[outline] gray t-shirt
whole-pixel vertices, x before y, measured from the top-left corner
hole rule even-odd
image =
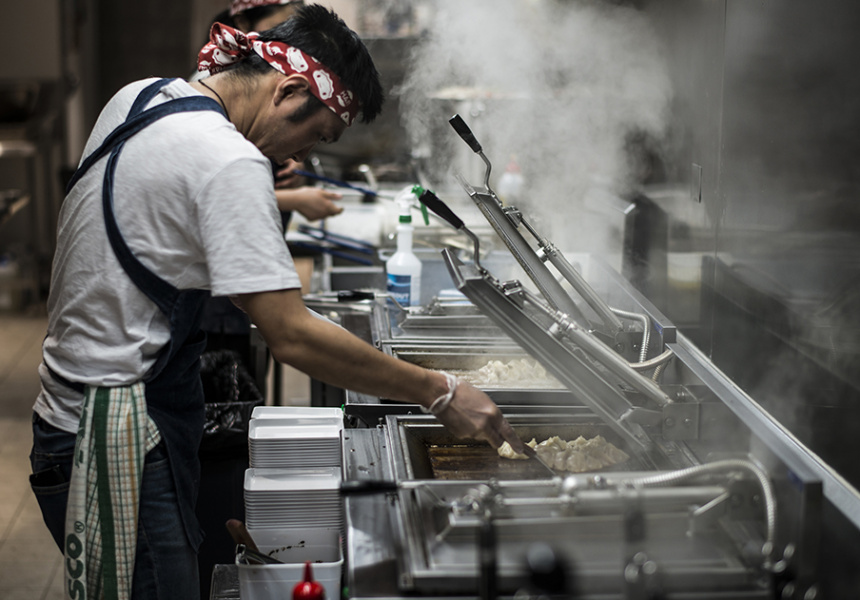
[[[114,187],[114,206],[119,229],[134,254],[149,269],[179,289],[208,289],[216,296],[300,288],[300,282],[285,244],[275,197],[270,162],[219,113],[212,111],[173,114],[157,121],[127,141],[118,162]],[[62,205],[48,304],[49,320],[40,369],[42,390],[33,408],[49,423],[68,432],[77,430],[82,397],[53,379],[44,364],[68,380],[96,386],[126,385],[141,379],[153,365],[159,352],[169,339],[169,324],[156,306],[129,279],[116,258],[106,235],[101,200],[102,181],[107,160],[103,157],[74,187]],[[155,78],[127,85],[104,108],[88,141],[84,156],[88,156],[125,118],[137,94]],[[199,95],[188,83],[177,79],[164,87],[149,106],[178,97]]]

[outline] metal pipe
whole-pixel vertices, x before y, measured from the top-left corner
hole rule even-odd
[[[662,374],[665,368],[668,363],[664,362],[657,366],[652,376],[652,380],[659,384]]]
[[[647,361],[636,363],[630,363],[630,367],[636,371],[645,371],[653,368],[662,366],[674,357],[674,352],[670,349],[657,356]]]
[[[647,315],[643,314],[630,312],[615,308],[610,307],[610,310],[615,314],[621,317],[633,320],[639,320],[643,326],[643,337],[640,350],[639,363],[644,363],[647,358],[648,347],[650,342],[650,321]]]
[[[488,273],[480,263],[480,242],[478,236],[464,225],[460,230],[470,238],[473,244],[473,261],[477,270],[482,273]]]
[[[758,481],[763,493],[765,503],[766,525],[767,531],[765,544],[761,550],[767,562],[771,560],[775,547],[776,521],[776,499],[772,484],[766,473],[752,462],[738,459],[728,459],[680,470],[657,474],[629,480],[625,483],[630,485],[647,487],[666,485],[687,479],[714,472],[737,469],[744,469],[753,474]]]

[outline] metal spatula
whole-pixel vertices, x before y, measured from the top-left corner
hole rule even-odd
[[[557,476],[556,471],[541,458],[538,454],[535,449],[528,445],[524,445],[524,454],[530,458],[535,460],[548,470],[553,477]]]

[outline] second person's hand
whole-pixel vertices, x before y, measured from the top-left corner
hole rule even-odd
[[[335,202],[343,197],[340,193],[316,187],[302,187],[293,189],[276,189],[275,193],[279,209],[283,211],[293,210],[298,212],[309,221],[314,221],[337,215],[343,212],[343,208]]]

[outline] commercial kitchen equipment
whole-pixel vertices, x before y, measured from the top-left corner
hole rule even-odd
[[[455,286],[500,332],[478,342],[468,336],[391,336],[389,306],[377,299],[368,317],[379,349],[436,369],[446,360],[463,363],[491,356],[532,356],[562,384],[563,390],[488,389],[522,440],[600,436],[627,452],[629,460],[601,471],[550,475],[536,462],[504,459],[484,442],[454,439],[432,416],[420,414],[419,408],[348,392],[344,409],[354,428],[344,431],[344,467],[353,492],[364,482],[369,493],[347,495],[347,585],[353,597],[453,597],[696,598],[824,598],[833,580],[849,586],[859,578],[852,566],[859,557],[860,495],[727,378],[647,300],[593,256],[579,257],[578,263],[591,282],[560,258],[550,261],[585,301],[577,304],[542,263],[557,251],[529,225],[542,254],[535,253],[516,228],[527,221],[515,208],[505,209],[488,186],[490,165],[476,141],[473,147],[488,164],[484,188],[463,185],[537,286],[536,293],[518,281],[499,281],[478,261],[442,251]],[[458,123],[458,132],[471,143],[467,131]],[[425,314],[425,326],[432,329],[432,315]]]

